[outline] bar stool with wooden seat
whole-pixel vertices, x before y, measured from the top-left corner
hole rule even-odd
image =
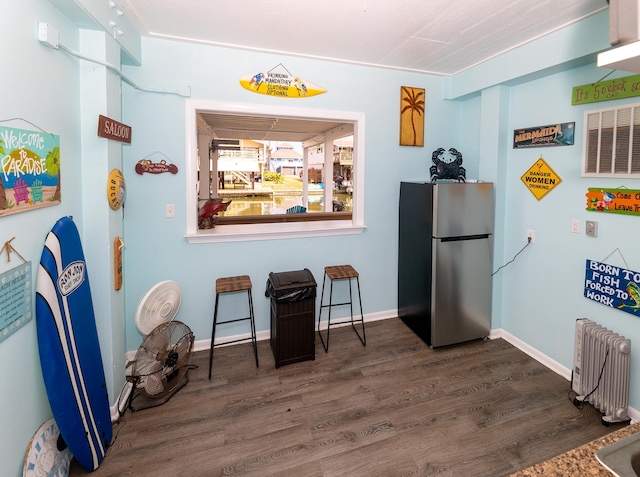
[[[211,379],[213,352],[215,346],[231,344],[250,340],[252,341],[256,364],[258,368],[258,356],[256,334],[252,296],[252,284],[249,276],[243,275],[232,277],[220,278],[216,280],[216,295],[210,348],[209,365],[209,379]],[[218,321],[218,308],[220,295],[227,293],[241,292],[246,291],[248,295],[249,316],[243,318],[239,318],[222,321]],[[216,327],[220,325],[243,321],[250,320],[251,330],[251,336],[249,337],[225,342],[218,345],[214,344],[215,339]]]
[[[350,323],[362,344],[366,347],[366,339],[364,321],[359,282],[359,273],[350,265],[341,265],[339,266],[326,266],[324,270],[323,284],[321,296],[321,303],[318,321],[318,333],[325,351],[328,352],[330,331],[331,327],[343,324]],[[332,303],[333,283],[338,280],[348,280],[349,290],[349,301],[341,303]],[[350,305],[350,319],[345,319],[335,322],[331,322],[331,308],[337,306],[343,305]],[[354,320],[353,311],[352,279],[356,279],[361,318]],[[320,327],[323,308],[328,308],[327,338],[325,343]],[[327,276],[330,280],[329,304],[324,304],[324,291]],[[355,325],[356,322],[361,322],[362,333],[361,335]]]

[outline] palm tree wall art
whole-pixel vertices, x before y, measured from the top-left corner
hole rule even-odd
[[[400,118],[400,145],[409,146],[424,146],[424,124],[425,102],[425,89],[402,86],[401,91]]]

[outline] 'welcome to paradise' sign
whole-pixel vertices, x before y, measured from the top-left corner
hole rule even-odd
[[[612,308],[619,309],[628,313],[639,315],[638,311],[640,308],[640,273],[630,270],[624,269],[611,265],[587,259],[586,266],[584,293],[585,297]]]
[[[60,179],[60,157],[59,136],[47,133],[4,127],[0,127],[0,217],[42,207],[59,204],[61,200]]]
[[[586,104],[624,98],[640,96],[640,75],[627,76],[627,77],[589,84],[574,87],[572,93],[572,105]]]
[[[525,148],[547,146],[566,146],[574,144],[574,134],[575,122],[567,123],[514,130],[513,148]]]
[[[586,210],[590,211],[611,213],[631,215],[640,215],[640,190],[623,189],[589,188],[586,197]]]

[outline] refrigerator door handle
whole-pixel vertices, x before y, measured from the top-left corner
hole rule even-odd
[[[475,235],[462,236],[454,237],[448,237],[438,238],[443,242],[450,242],[468,240],[472,240],[485,239],[489,238],[490,234],[479,234]]]

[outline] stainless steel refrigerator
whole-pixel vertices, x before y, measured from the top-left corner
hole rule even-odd
[[[430,347],[450,345],[488,336],[490,329],[492,290],[494,204],[493,183],[418,183],[402,182],[400,189],[399,215],[398,294],[398,315]]]

